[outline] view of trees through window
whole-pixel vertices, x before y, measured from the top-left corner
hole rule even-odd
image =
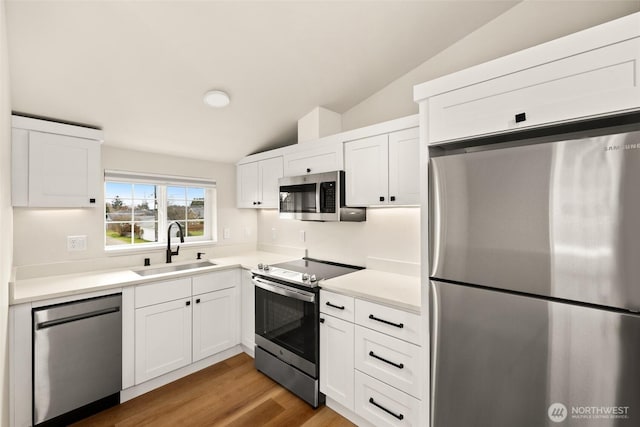
[[[177,221],[183,226],[185,236],[202,236],[204,232],[204,188],[182,187],[177,187],[169,186],[167,189],[167,218],[168,222]]]
[[[139,183],[129,183],[105,181],[105,238],[106,246],[143,244],[163,241],[162,230],[166,230],[169,223],[176,221],[182,225],[186,239],[191,239],[203,238],[205,231],[205,196],[206,192],[204,188],[181,186],[168,186]],[[177,227],[172,227],[172,233],[178,233]]]

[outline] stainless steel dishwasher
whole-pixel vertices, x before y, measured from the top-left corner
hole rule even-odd
[[[122,331],[121,294],[112,295],[33,309],[33,424],[66,424],[118,403],[122,380]]]

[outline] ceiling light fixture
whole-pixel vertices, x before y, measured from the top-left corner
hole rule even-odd
[[[226,92],[218,90],[212,90],[204,93],[204,103],[212,107],[219,108],[225,107],[225,106],[229,105],[230,101],[230,97]]]

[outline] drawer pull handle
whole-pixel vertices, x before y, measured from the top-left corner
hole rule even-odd
[[[371,352],[370,350],[369,355],[370,356],[381,361],[393,366],[399,369],[403,369],[404,368],[404,364],[402,363],[398,364],[388,360],[375,354],[372,350]]]
[[[526,121],[526,113],[522,112],[524,113],[519,113],[515,115],[515,122],[518,123]]]
[[[379,404],[371,397],[370,399],[369,397],[369,403],[384,411],[399,420],[403,420],[404,418],[403,414],[397,414],[391,411],[383,406]]]
[[[341,306],[335,305],[329,302],[326,302],[326,304],[327,306],[335,308],[340,310],[344,310],[345,308],[345,306]]]
[[[369,317],[369,319],[373,320],[399,328],[403,328],[405,324],[401,323],[396,323],[392,322],[382,319],[376,317],[372,314],[370,314]]]

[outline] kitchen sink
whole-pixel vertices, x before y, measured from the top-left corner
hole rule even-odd
[[[193,270],[206,267],[215,266],[216,264],[209,261],[200,261],[186,264],[168,265],[160,267],[155,268],[136,270],[132,270],[137,274],[141,276],[145,276],[162,274],[174,272],[178,271]]]

